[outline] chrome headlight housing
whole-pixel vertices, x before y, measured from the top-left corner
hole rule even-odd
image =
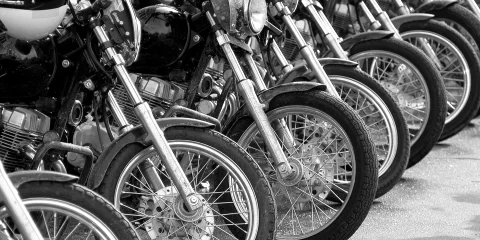
[[[264,0],[249,0],[248,3],[246,10],[244,14],[245,18],[245,21],[248,25],[247,35],[255,35],[260,33],[266,23],[267,19],[267,8],[266,1]]]
[[[260,33],[266,23],[267,17],[267,5],[265,0],[211,0],[212,5],[218,20],[223,29],[229,33],[239,37],[256,35]]]
[[[124,42],[120,44],[116,44],[117,51],[122,55],[125,61],[127,67],[137,60],[138,54],[140,50],[141,34],[141,24],[135,13],[131,0],[114,0],[110,6],[102,12],[103,14],[109,17],[114,25],[116,25],[117,29],[124,34]]]

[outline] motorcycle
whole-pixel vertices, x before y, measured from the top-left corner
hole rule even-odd
[[[17,239],[35,240],[55,237],[55,239],[67,239],[73,236],[81,237],[83,239],[140,239],[125,217],[101,196],[85,187],[75,183],[77,177],[71,175],[54,172],[26,171],[7,174],[2,162],[0,162],[0,198],[1,202],[0,209],[0,239],[10,240]]]
[[[407,168],[411,167],[420,161],[433,147],[441,135],[446,116],[446,97],[445,88],[440,74],[436,67],[425,54],[410,44],[398,39],[398,33],[387,31],[374,31],[364,32],[350,36],[344,26],[350,19],[359,21],[356,14],[351,18],[350,14],[359,9],[366,14],[369,25],[372,29],[377,29],[382,25],[374,18],[364,1],[357,1],[353,5],[347,4],[348,8],[341,8],[334,11],[335,2],[329,2],[325,11],[328,15],[324,15],[317,6],[322,6],[318,4],[305,4],[311,17],[316,15],[313,22],[322,37],[323,46],[332,49],[330,54],[339,57],[346,57],[345,53],[341,54],[341,49],[349,52],[348,58],[359,63],[361,69],[370,74],[386,88],[390,91],[401,107],[410,131],[411,149],[409,162]],[[333,14],[338,21],[334,21],[331,26],[327,25],[328,19],[332,20]],[[334,41],[340,36],[347,37],[339,44]],[[340,28],[338,35],[331,27]],[[382,18],[388,23],[389,19]],[[340,20],[347,18],[347,22]],[[368,1],[370,5],[372,1]]]
[[[410,145],[408,129],[400,108],[385,88],[378,83],[370,76],[358,68],[358,64],[347,59],[319,58],[319,62],[329,77],[341,98],[359,114],[367,126],[375,144],[379,168],[379,177],[376,198],[380,197],[392,189],[401,177],[407,165],[410,151]],[[289,15],[283,14],[282,17],[288,21],[281,21],[275,12],[273,6],[270,8],[271,14],[271,21],[280,24],[279,28],[269,25],[269,32],[261,36],[261,45],[264,46],[263,55],[278,80],[275,84],[281,84],[284,79],[281,75],[282,68],[285,75],[294,67],[290,66],[289,61],[296,65],[303,64],[303,59],[306,59],[306,50],[302,52],[298,49],[309,48],[315,45],[308,24],[304,24],[301,32],[298,28],[302,21],[295,21]],[[284,5],[293,13],[297,10],[298,1],[284,1]],[[309,68],[315,68],[318,66],[309,64]],[[279,29],[286,29],[286,35]],[[298,66],[296,70],[302,69]],[[281,47],[277,43],[277,39]]]
[[[201,120],[186,118],[155,119],[148,103],[142,100],[125,67],[133,63],[139,55],[141,28],[130,1],[116,0],[81,1],[77,3],[52,0],[47,3],[43,2],[26,4],[0,4],[2,32],[0,95],[2,119],[0,138],[0,151],[7,171],[12,172],[18,169],[53,170],[80,175],[79,183],[113,190],[131,179],[130,184],[122,188],[126,201],[147,190],[148,194],[131,205],[133,212],[126,215],[137,231],[144,231],[152,238],[165,239],[188,236],[197,238],[212,237],[228,234],[240,239],[273,239],[274,227],[266,223],[275,222],[275,207],[272,190],[259,167],[248,154],[232,141],[212,129],[215,125]],[[128,123],[110,89],[116,85],[121,83],[134,107],[134,114],[142,123],[135,127]],[[123,124],[118,129],[119,135],[109,144],[109,135],[116,135],[100,124],[101,104],[108,104],[113,117]],[[102,181],[105,177],[124,173],[121,183],[117,177],[110,182]],[[142,161],[134,161],[144,156],[148,157]],[[243,211],[239,213],[237,205],[241,205]],[[50,191],[62,191],[52,187]],[[115,207],[121,208],[117,201]]]
[[[448,114],[442,135],[438,141],[441,141],[453,136],[464,128],[476,114],[480,105],[480,95],[478,77],[480,73],[478,54],[466,38],[472,35],[465,31],[465,27],[458,28],[458,25],[463,26],[462,23],[468,22],[468,26],[480,26],[480,19],[476,19],[472,13],[466,13],[462,15],[462,19],[466,18],[470,20],[457,20],[448,17],[445,14],[437,16],[432,14],[423,13],[419,13],[421,9],[425,9],[427,6],[441,3],[427,2],[424,3],[412,14],[407,5],[400,1],[382,1],[378,3],[382,10],[392,17],[392,23],[397,27],[399,32],[403,39],[420,48],[432,59],[441,72],[447,91],[447,96]],[[452,0],[446,8],[451,10],[460,9],[462,14],[467,10]],[[451,27],[444,25],[449,24]]]
[[[151,6],[141,1],[137,2],[137,14],[142,22],[142,40],[139,58],[129,69],[143,98],[157,104],[152,105],[154,113],[169,117],[173,109],[192,108],[216,118],[221,124],[222,132],[236,141],[252,155],[269,178],[269,182],[276,193],[277,210],[280,216],[276,225],[278,233],[277,237],[297,237],[297,233],[286,232],[290,228],[284,218],[293,211],[331,209],[319,213],[313,223],[310,216],[301,218],[296,224],[301,224],[308,236],[322,236],[340,239],[347,238],[356,230],[368,212],[369,204],[375,195],[376,181],[365,181],[377,176],[374,149],[364,125],[359,117],[344,103],[327,92],[330,87],[310,82],[293,82],[268,88],[253,56],[250,44],[253,37],[261,32],[266,22],[267,10],[265,1],[257,0],[242,3],[212,0],[208,1],[173,1],[171,5],[161,4]],[[125,101],[119,104],[128,117],[131,107]],[[125,96],[124,90],[118,87],[113,94],[117,96]],[[122,201],[121,193],[116,193],[114,201]],[[358,199],[360,195],[369,197],[363,203]],[[344,221],[351,218],[356,218],[354,225]],[[292,74],[293,79],[304,77]],[[338,226],[347,226],[348,232]]]

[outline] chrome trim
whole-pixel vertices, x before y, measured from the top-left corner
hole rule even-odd
[[[183,172],[180,165],[171,149],[170,148],[163,132],[158,125],[148,104],[149,103],[144,102],[131,79],[123,63],[124,63],[122,55],[118,54],[113,47],[109,47],[104,50],[109,60],[116,60],[116,64],[113,68],[117,74],[118,78],[121,82],[129,96],[131,101],[135,105],[134,110],[137,117],[140,121],[143,127],[148,134],[147,138],[152,142],[168,172],[181,196],[185,201],[186,207],[190,210],[194,210],[200,208],[202,204],[195,204],[187,200],[198,198],[188,179]],[[106,43],[109,39],[104,29],[97,25],[92,29],[100,43]]]
[[[0,184],[0,199],[4,204],[7,207],[8,211],[19,229],[23,239],[32,240],[43,239],[43,237],[29,213],[22,201],[19,195],[17,189],[13,185],[8,176],[4,168],[3,163],[0,162],[0,182],[3,184]]]
[[[241,95],[245,101],[245,103],[252,117],[259,128],[262,135],[275,163],[279,170],[281,177],[286,178],[294,173],[291,168],[272,127],[264,111],[265,105],[259,102],[258,96],[256,95],[254,83],[252,80],[248,79],[241,66],[236,55],[233,50],[230,44],[228,43],[221,45],[223,51],[237,80],[237,86]],[[225,34],[220,28],[214,32],[217,39],[221,38],[221,36]],[[208,11],[207,16],[211,14]]]
[[[123,0],[123,2],[125,2],[129,12],[132,18],[134,31],[134,41],[135,51],[136,55],[135,56],[134,61],[136,61],[138,57],[140,49],[141,37],[141,23],[137,16],[136,17],[136,13],[130,0]]]

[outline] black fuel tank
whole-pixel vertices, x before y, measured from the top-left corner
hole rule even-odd
[[[137,15],[142,24],[142,35],[141,46],[137,62],[131,66],[137,69],[140,68],[160,68],[167,67],[173,64],[181,58],[189,45],[190,31],[187,18],[181,11],[171,6],[163,5],[156,5],[143,8],[137,11]]]
[[[54,68],[52,46],[50,41],[41,42],[37,41],[32,43],[12,38],[2,39],[0,47],[0,99],[19,99],[32,97],[38,94],[47,87],[49,80],[53,75]]]

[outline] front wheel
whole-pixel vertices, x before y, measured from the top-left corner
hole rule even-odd
[[[364,122],[375,145],[378,162],[379,172],[378,186],[375,198],[379,198],[391,190],[401,178],[406,168],[410,152],[410,145],[409,134],[407,126],[401,110],[397,104],[386,89],[364,72],[359,69],[341,65],[325,65],[324,69],[333,85],[334,85],[341,99],[354,109]]]
[[[265,172],[274,191],[278,215],[276,239],[348,239],[358,229],[371,207],[376,191],[378,174],[374,146],[362,121],[347,104],[327,93],[319,91],[310,91],[306,92],[290,92],[278,95],[269,102],[266,114],[274,129],[279,135],[279,143],[285,148],[284,152],[295,168],[302,173],[301,178],[291,179],[278,179],[275,167],[258,128],[252,118],[242,115],[242,110],[235,116],[225,130],[230,137],[235,140],[253,156]],[[293,148],[285,142],[295,143]]]
[[[139,144],[130,144],[118,153],[108,169],[106,175],[99,188],[99,192],[114,204],[128,218],[139,234],[148,239],[252,239],[274,239],[275,208],[272,191],[262,171],[250,156],[234,142],[219,133],[212,130],[189,127],[171,127],[165,130],[165,136],[190,182],[193,188],[202,198],[203,207],[194,214],[185,211],[182,204],[178,204],[180,199],[179,194],[170,177],[160,160],[153,146],[146,147]],[[151,176],[159,178],[162,186],[155,186]]]
[[[448,25],[452,27],[459,32],[463,36],[467,39],[470,44],[475,50],[478,54],[480,50],[480,19],[478,19],[476,15],[466,8],[457,3],[455,3],[441,9],[433,9],[425,13],[433,14],[435,15],[433,19],[444,22]],[[478,111],[476,116],[480,115],[480,111]]]
[[[409,162],[407,168],[412,167],[423,159],[433,148],[441,136],[446,117],[446,93],[442,78],[435,65],[421,51],[405,41],[389,38],[391,39],[380,39],[363,41],[356,44],[350,50],[350,59],[359,63],[360,68],[371,76],[388,90],[397,101],[405,117],[410,132],[411,142],[411,149]]]
[[[399,29],[402,38],[425,52],[431,52],[431,57],[439,69],[443,79],[446,88],[448,113],[443,131],[439,141],[441,141],[453,136],[459,132],[475,117],[480,105],[480,62],[474,49],[469,43],[461,34],[445,24],[434,20],[428,20],[426,21],[414,21],[403,24]]]
[[[37,181],[35,182],[26,182],[19,187],[18,191],[23,203],[32,216],[44,238],[45,239],[85,239],[92,240],[97,239],[120,240],[138,240],[139,238],[126,218],[118,211],[106,200],[87,188],[74,183],[70,183],[47,181]],[[9,214],[8,210],[3,206],[0,210],[0,219],[8,228],[10,235],[14,239],[23,239],[19,234]]]

